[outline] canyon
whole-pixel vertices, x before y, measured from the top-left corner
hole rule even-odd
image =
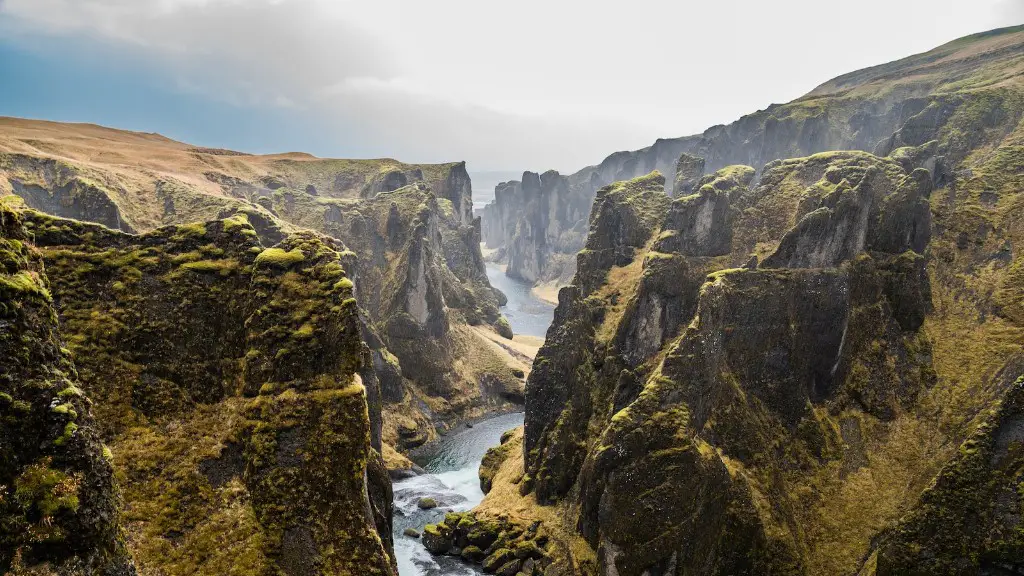
[[[13,573],[378,575],[471,574],[570,576],[1024,574],[1024,128],[1024,26],[971,35],[916,56],[839,76],[802,97],[692,136],[659,140],[647,149],[618,153],[570,175],[535,171],[496,186],[493,203],[475,208],[466,164],[407,164],[394,160],[334,160],[297,153],[263,156],[193,146],[155,135],[92,126],[0,118],[0,571]]]

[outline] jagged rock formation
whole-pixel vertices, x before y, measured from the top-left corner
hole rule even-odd
[[[67,467],[67,449],[80,450],[79,466],[100,451],[99,436],[109,445],[94,471],[64,472],[92,489],[106,491],[105,509],[83,493],[81,511],[92,511],[60,551],[117,550],[113,522],[119,513],[126,529],[127,549],[142,572],[171,574],[222,573],[231,569],[249,573],[395,575],[390,549],[391,487],[381,457],[381,409],[379,387],[363,341],[353,284],[344,271],[354,260],[337,241],[308,232],[289,234],[276,246],[263,246],[255,229],[241,216],[199,224],[167,227],[139,236],[26,211],[26,236],[44,263],[57,315],[67,346],[61,353],[75,357],[80,383],[58,394],[67,404],[52,403],[48,420],[17,431],[18,440],[51,433],[60,417],[81,423],[76,430],[69,423],[46,462]],[[40,492],[37,499],[53,509],[60,520],[76,518],[68,496],[50,497]],[[123,509],[114,508],[109,476],[112,463],[123,492]],[[7,524],[0,558],[10,559]],[[14,381],[15,392],[25,391],[32,381]],[[89,535],[107,535],[101,549]],[[16,456],[29,459],[33,452],[26,448]]]
[[[696,187],[705,170],[705,162],[703,158],[697,157],[686,153],[682,153],[677,162],[675,169],[675,178],[672,192],[674,196],[682,196],[691,194]]]
[[[583,235],[577,233],[586,216],[567,206],[589,206],[597,190],[614,181],[632,179],[656,170],[684,189],[698,177],[698,165],[710,172],[731,165],[749,165],[758,170],[774,160],[805,156],[828,150],[860,150],[907,159],[911,165],[928,169],[938,185],[951,180],[951,168],[996,132],[1005,136],[1019,118],[1018,96],[1013,87],[1019,77],[1018,58],[1024,44],[1024,32],[1018,27],[969,36],[922,54],[835,78],[793,102],[768,107],[726,126],[714,126],[699,135],[659,140],[644,150],[614,153],[599,164],[565,177],[569,191],[557,197],[563,203],[550,206],[544,202],[526,207],[534,196],[526,193],[513,204],[521,209],[511,209],[496,195],[496,201],[483,210],[484,237],[490,248],[499,249],[497,257],[508,264],[509,276],[567,283],[574,273],[569,258],[583,247]],[[539,260],[510,258],[513,245],[541,255]],[[548,230],[573,231],[554,238],[548,235],[542,243],[535,232],[541,225]],[[552,223],[552,214],[563,214],[566,218]]]
[[[199,149],[157,136],[94,127],[0,118],[0,192],[19,195],[28,206],[48,213],[94,222],[125,231],[150,230],[165,224],[183,224],[243,214],[265,244],[278,243],[288,234],[306,228],[332,235],[356,253],[347,267],[364,311],[363,335],[388,408],[383,434],[388,442],[408,449],[433,437],[436,427],[492,408],[522,401],[523,384],[468,327],[485,324],[500,332],[509,332],[498,310],[498,295],[490,288],[480,249],[480,222],[472,217],[471,183],[464,164],[408,165],[392,160],[324,160],[301,154],[255,156],[220,150]]]
[[[554,270],[573,269],[571,259],[563,256],[576,253],[586,234],[585,220],[593,198],[578,194],[570,179],[552,170],[540,175],[525,171],[521,182],[513,181],[501,184],[495,189],[495,201],[484,209],[481,225],[486,232],[483,238],[489,248],[502,248],[500,258],[508,262],[507,274],[530,283],[551,278]]]
[[[888,159],[861,152],[833,152],[768,164],[757,182],[752,167],[727,167],[701,179],[693,194],[672,200],[663,194],[664,178],[654,174],[598,190],[573,286],[562,289],[553,327],[528,379],[524,444],[525,472],[518,489],[569,518],[589,546],[568,573],[638,576],[647,574],[841,574],[1010,573],[1024,569],[1019,481],[1022,477],[1019,411],[1024,332],[1015,304],[1024,297],[1018,278],[1020,231],[1019,172],[1002,168],[1020,152],[1014,112],[1011,127],[990,131],[985,153],[946,157],[954,181],[937,181],[915,149]],[[939,126],[927,147],[952,150],[960,134]],[[960,127],[975,117],[962,110],[947,121]],[[983,293],[968,286],[999,286]]]
[[[47,568],[64,573],[134,574],[134,567],[124,545],[109,450],[103,445],[93,413],[59,329],[51,291],[40,257],[31,247],[20,215],[0,200],[0,355],[4,359],[0,366],[0,571],[6,574],[30,568]]]

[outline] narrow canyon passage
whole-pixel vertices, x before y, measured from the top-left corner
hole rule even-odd
[[[514,413],[494,417],[467,428],[449,434],[413,458],[425,469],[425,474],[394,482],[394,499],[395,507],[393,533],[400,576],[481,575],[479,566],[470,566],[451,556],[433,557],[423,546],[420,539],[407,536],[403,533],[409,527],[421,533],[425,525],[442,521],[446,512],[470,510],[485,497],[479,486],[478,471],[482,458],[488,449],[498,444],[502,433],[523,424],[523,413]],[[420,510],[419,503],[422,498],[433,498],[438,506],[430,510]]]
[[[479,567],[466,564],[452,556],[434,557],[424,548],[420,539],[403,534],[409,527],[421,533],[425,525],[442,521],[446,512],[468,510],[478,505],[484,496],[479,484],[478,471],[482,458],[488,449],[499,444],[502,433],[523,424],[523,413],[513,413],[494,417],[475,424],[472,428],[465,428],[452,432],[412,457],[425,470],[425,474],[394,482],[394,499],[395,507],[393,533],[400,576],[465,576],[482,574]],[[553,319],[554,307],[532,296],[530,285],[508,278],[498,264],[488,263],[487,267],[489,282],[508,296],[508,304],[501,309],[516,335],[542,340]],[[433,498],[439,506],[430,510],[420,510],[420,498]]]
[[[503,267],[495,263],[487,262],[487,275],[491,286],[502,291],[508,299],[506,306],[501,307],[501,311],[508,320],[514,334],[518,335],[544,338],[547,330],[553,320],[554,306],[535,297],[532,293],[530,284],[513,279],[505,275]]]

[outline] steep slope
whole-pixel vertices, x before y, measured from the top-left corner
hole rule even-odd
[[[587,546],[563,542],[572,559],[561,573],[640,574],[850,574],[1011,573],[1024,569],[1021,534],[1021,432],[1018,397],[1024,366],[1024,319],[1017,310],[1024,296],[1019,248],[1024,241],[1018,95],[1009,90],[980,114],[974,103],[917,136],[933,141],[883,157],[861,152],[832,152],[766,164],[758,181],[752,167],[729,166],[701,179],[694,194],[673,199],[663,195],[664,178],[654,174],[598,190],[574,283],[561,291],[554,322],[528,381],[523,476],[512,481],[586,540]],[[941,172],[935,150],[947,152]]]
[[[549,196],[525,184],[529,178],[498,186],[494,202],[483,209],[483,234],[489,248],[504,250],[497,255],[508,263],[508,275],[531,280],[568,282],[573,272],[571,255],[582,248],[586,224],[579,206],[589,206],[597,190],[611,182],[630,179],[657,170],[685,188],[706,170],[710,172],[732,164],[750,165],[758,170],[773,160],[799,157],[830,150],[862,150],[885,156],[904,146],[919,146],[938,139],[937,147],[919,153],[928,155],[936,182],[951,179],[950,167],[959,164],[969,152],[990,137],[983,133],[1001,130],[1004,137],[1020,117],[1021,78],[1024,73],[1024,29],[1019,26],[966,37],[913,57],[841,76],[788,104],[773,105],[726,126],[713,126],[700,135],[660,140],[647,149],[613,154],[600,163],[563,178],[551,173],[565,192]]]
[[[91,404],[80,384],[70,352],[63,346],[49,285],[39,255],[32,249],[20,215],[0,199],[0,339],[0,495],[0,572],[6,573],[30,567],[46,567],[64,573],[134,574],[134,568],[124,545],[109,450],[102,444]]]
[[[353,260],[339,243],[309,232],[290,234],[275,246],[262,245],[254,228],[241,216],[199,224],[166,227],[138,236],[26,210],[26,232],[45,266],[68,354],[76,358],[81,391],[91,399],[97,433],[110,445],[106,455],[123,490],[122,516],[128,550],[141,572],[166,574],[275,573],[298,574],[396,574],[390,550],[391,487],[381,458],[381,411],[379,387],[363,340],[358,306],[344,268]],[[78,440],[79,430],[64,430],[76,444],[87,442],[94,430]],[[116,513],[112,510],[89,519],[98,526]],[[89,541],[77,532],[71,542]],[[15,437],[31,438],[31,428]]]
[[[356,252],[348,267],[365,314],[364,331],[389,409],[384,434],[389,443],[410,448],[434,436],[436,428],[483,411],[522,402],[523,384],[468,327],[481,325],[503,330],[506,326],[498,311],[498,296],[489,286],[479,246],[479,221],[472,218],[471,183],[464,164],[408,165],[392,160],[325,160],[302,154],[256,156],[229,151],[197,148],[156,135],[127,132],[94,126],[9,119],[0,119],[0,191],[19,195],[29,207],[56,215],[94,222],[125,231],[147,231],[166,224],[186,224],[241,214],[253,225],[264,244],[278,243],[288,233],[309,229],[329,234]]]

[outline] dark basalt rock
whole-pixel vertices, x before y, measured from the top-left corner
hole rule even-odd
[[[109,449],[104,446],[92,410],[92,402],[83,388],[59,328],[50,285],[40,255],[30,247],[30,237],[23,226],[22,216],[0,199],[0,354],[5,359],[0,365],[0,572],[13,573],[47,567],[67,573],[100,573],[123,576],[136,574],[124,542]]]
[[[698,182],[704,174],[705,164],[704,159],[685,153],[680,155],[676,165],[674,183],[672,192],[675,197],[687,196],[696,191]]]

